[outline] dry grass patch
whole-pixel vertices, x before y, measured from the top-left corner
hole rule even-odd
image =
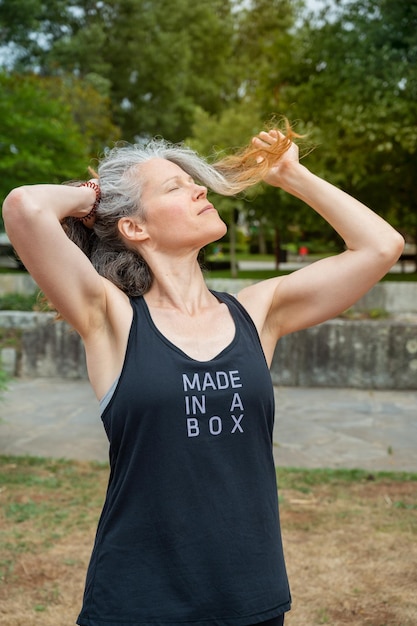
[[[287,562],[294,600],[294,606],[287,619],[288,626],[312,626],[323,624],[338,626],[350,624],[376,626],[417,626],[417,484],[415,475],[368,474],[364,472],[335,472],[318,470],[315,485],[303,489],[302,474],[298,483],[299,489],[283,488],[281,492],[282,499],[281,514]],[[309,471],[304,478],[313,483],[315,471]]]
[[[278,476],[280,485],[281,513],[285,548],[294,602],[293,610],[287,615],[286,626],[314,626],[320,624],[386,626],[417,626],[417,474],[374,474],[352,471],[279,469]],[[0,462],[0,623],[6,626],[68,626],[74,623],[80,608],[85,575],[108,478],[108,469],[104,465],[21,457],[2,457]]]
[[[74,623],[79,610],[86,570],[94,538],[95,529],[103,501],[108,475],[107,466],[90,463],[80,463],[32,458],[2,457],[0,462],[0,623],[6,626],[64,626]]]

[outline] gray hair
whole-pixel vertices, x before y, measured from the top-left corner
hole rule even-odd
[[[98,173],[101,192],[101,198],[93,230],[87,228],[79,221],[68,217],[65,223],[65,228],[68,235],[87,255],[98,272],[116,285],[129,296],[142,295],[148,291],[152,283],[152,276],[149,266],[136,250],[128,248],[119,231],[118,224],[120,218],[134,214],[145,221],[145,207],[141,204],[142,181],[138,171],[140,165],[154,158],[166,159],[178,165],[194,179],[214,191],[226,195],[232,195],[236,191],[224,176],[194,151],[183,144],[172,144],[162,139],[153,139],[147,144],[119,144],[106,151],[98,166]]]

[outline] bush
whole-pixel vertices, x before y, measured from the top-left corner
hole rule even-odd
[[[39,302],[39,294],[40,293],[36,292],[32,294],[8,293],[0,296],[0,310],[27,311],[39,310],[41,308]]]
[[[2,394],[7,388],[7,383],[8,377],[6,373],[2,368],[1,364],[1,360],[0,363],[0,400],[2,395]]]

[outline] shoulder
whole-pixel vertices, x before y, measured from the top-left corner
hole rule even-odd
[[[252,319],[257,330],[266,359],[269,366],[272,361],[273,356],[281,330],[279,322],[273,324],[273,320],[276,316],[277,302],[277,296],[284,277],[278,277],[262,281],[244,289],[238,294],[238,300]]]

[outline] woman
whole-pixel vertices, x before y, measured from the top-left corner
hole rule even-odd
[[[268,370],[279,337],[324,321],[347,309],[387,272],[400,255],[404,240],[386,222],[356,200],[308,171],[299,161],[291,129],[285,135],[276,130],[260,133],[243,153],[209,166],[188,149],[153,140],[148,147],[126,146],[111,150],[99,166],[98,178],[77,186],[34,185],[14,189],[5,200],[3,214],[9,237],[28,270],[53,305],[84,339],[90,382],[101,404],[103,422],[110,442],[110,481],[87,576],[83,607],[77,622],[80,626],[216,626],[281,625],[291,602],[282,551],[272,447],[273,391]],[[310,265],[287,276],[270,279],[244,289],[235,297],[207,289],[198,261],[200,249],[223,236],[227,229],[207,197],[207,186],[222,194],[234,194],[261,179],[303,200],[329,222],[344,239],[347,251]]]

